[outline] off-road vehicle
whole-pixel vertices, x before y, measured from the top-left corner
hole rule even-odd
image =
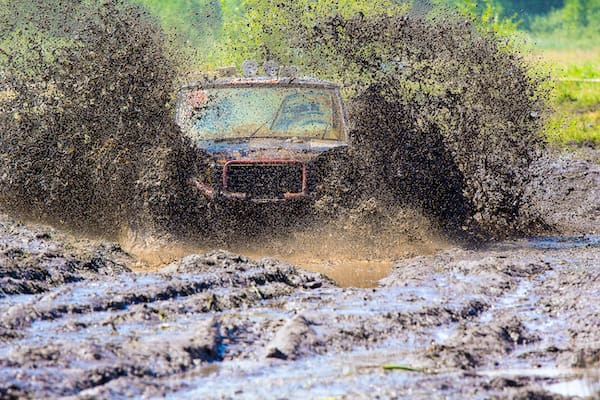
[[[328,172],[323,170],[331,167],[331,160],[344,151],[347,145],[347,127],[339,86],[333,83],[314,79],[259,77],[207,79],[183,86],[178,92],[175,117],[177,123],[198,150],[209,156],[207,164],[197,176],[192,177],[191,182],[203,196],[209,199],[225,199],[259,203],[282,202],[313,198],[324,183],[321,177]]]

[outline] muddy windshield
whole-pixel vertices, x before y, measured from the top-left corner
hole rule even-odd
[[[341,106],[335,90],[326,88],[278,86],[246,87],[193,88],[182,91],[179,96],[176,119],[180,127],[194,141],[235,139],[236,138],[293,138],[291,137],[337,140],[344,140]]]

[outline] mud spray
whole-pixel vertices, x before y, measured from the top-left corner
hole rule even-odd
[[[182,136],[173,123],[171,104],[176,67],[158,23],[139,7],[119,0],[83,2],[61,1],[46,3],[9,2],[0,23],[5,43],[20,44],[0,52],[3,90],[12,93],[0,102],[0,188],[2,207],[14,213],[87,232],[120,239],[148,265],[158,265],[189,252],[220,246],[256,255],[275,255],[307,266],[327,260],[334,264],[346,257],[365,262],[431,252],[450,240],[487,240],[537,231],[544,222],[526,204],[524,189],[530,180],[527,169],[543,147],[539,134],[545,109],[542,80],[530,71],[524,59],[491,33],[485,33],[469,21],[425,7],[399,15],[322,16],[310,29],[286,18],[290,41],[279,45],[296,48],[305,71],[343,83],[349,101],[352,127],[351,144],[343,162],[322,178],[332,182],[313,204],[304,208],[289,207],[281,212],[244,207],[216,206],[200,202],[187,183],[204,159]],[[296,13],[294,1],[280,2],[279,12]],[[265,55],[276,56],[279,48],[264,48]]]

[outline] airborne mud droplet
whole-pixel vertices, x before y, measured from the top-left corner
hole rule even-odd
[[[191,149],[181,137],[174,125],[169,107],[174,66],[165,55],[164,38],[158,25],[139,7],[116,1],[34,3],[11,2],[3,7],[4,19],[11,22],[1,27],[11,43],[20,45],[0,56],[5,85],[15,96],[1,103],[0,130],[2,136],[0,165],[3,172],[0,183],[3,207],[65,225],[106,235],[114,235],[123,223],[143,224],[148,228],[173,229],[186,210],[181,199],[189,199],[185,177],[195,165]]]
[[[466,226],[470,232],[483,237],[500,237],[536,229],[538,216],[524,214],[522,205],[527,201],[522,193],[530,179],[528,167],[539,155],[543,146],[540,132],[542,120],[531,115],[542,115],[546,109],[541,78],[535,77],[522,57],[508,49],[493,35],[481,32],[472,25],[451,16],[433,17],[417,15],[334,18],[321,22],[317,34],[309,32],[299,44],[315,59],[325,58],[325,70],[334,70],[356,94],[352,98],[352,152],[363,193],[376,193],[390,206],[416,206],[453,232]]]

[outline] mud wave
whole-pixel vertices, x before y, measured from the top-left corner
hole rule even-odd
[[[541,227],[539,215],[527,212],[525,190],[531,179],[529,167],[539,156],[544,146],[540,131],[547,108],[545,102],[544,77],[537,75],[523,57],[495,35],[478,29],[473,22],[451,15],[417,12],[406,15],[357,16],[349,18],[335,16],[316,25],[313,30],[301,30],[293,43],[303,49],[308,66],[326,65],[324,73],[331,71],[344,81],[351,94],[352,154],[355,161],[360,192],[370,197],[374,193],[388,205],[415,206],[436,219],[444,228],[456,231],[466,230],[478,237],[493,238],[530,232]]]
[[[120,0],[83,2],[55,2],[48,4],[29,5],[35,12],[23,15],[24,2],[7,3],[4,18],[20,22],[4,28],[16,43],[20,37],[22,47],[0,58],[6,84],[14,95],[0,103],[0,140],[0,185],[4,207],[56,223],[110,235],[115,234],[123,223],[136,224],[172,229],[185,208],[181,198],[186,197],[187,175],[195,165],[190,147],[181,137],[172,120],[170,106],[174,67],[166,55],[165,42],[159,25],[139,7]],[[41,13],[45,14],[40,21],[35,17]]]

